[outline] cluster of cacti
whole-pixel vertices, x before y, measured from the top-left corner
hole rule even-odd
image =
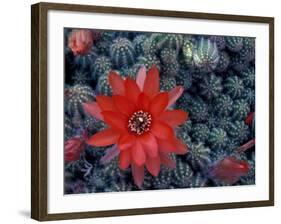
[[[185,34],[174,34],[119,31],[107,31],[91,30],[86,32],[87,38],[92,35],[93,39],[80,49],[70,44],[71,36],[77,29],[66,28],[64,33],[65,47],[65,91],[64,104],[65,112],[64,137],[66,141],[78,135],[84,129],[89,136],[105,128],[104,122],[94,118],[83,109],[83,103],[95,101],[97,95],[112,95],[112,90],[108,78],[109,71],[116,71],[122,78],[129,77],[135,80],[138,70],[144,65],[148,71],[154,64],[160,70],[160,91],[169,91],[180,85],[185,90],[172,109],[182,109],[189,114],[189,119],[176,130],[176,134],[190,150],[186,155],[171,157],[175,162],[175,168],[169,168],[161,167],[159,175],[155,177],[146,171],[142,188],[145,190],[201,187],[255,184],[255,147],[239,154],[237,150],[240,146],[255,138],[255,122],[253,117],[250,123],[245,122],[251,112],[255,112],[255,39],[250,37],[222,36],[209,36]],[[117,159],[104,165],[101,161],[106,155],[108,147],[95,147],[87,145],[78,160],[65,164],[65,193],[84,193],[141,190],[133,182],[131,169],[123,171],[119,169]],[[250,171],[234,183],[229,184],[223,181],[219,181],[209,174],[209,169],[220,161],[231,156],[249,163]]]

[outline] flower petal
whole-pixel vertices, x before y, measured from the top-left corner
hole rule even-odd
[[[145,164],[148,171],[154,176],[158,176],[160,169],[160,163],[161,165],[160,159],[159,157],[155,157],[153,158],[151,157],[147,157],[146,162]]]
[[[118,130],[123,132],[127,130],[126,127],[127,122],[127,118],[122,114],[117,112],[107,111],[103,111],[102,114],[104,118],[104,121],[110,126],[114,129]]]
[[[145,111],[149,111],[149,107],[150,103],[149,97],[146,94],[142,93],[141,93],[138,98],[138,100],[137,104],[138,108]]]
[[[181,86],[177,86],[175,87],[171,90],[170,90],[168,94],[169,94],[169,101],[167,107],[168,109],[171,106],[179,99],[182,94],[184,90],[185,89]]]
[[[157,141],[153,134],[152,134],[148,132],[138,137],[138,140],[142,145],[146,154],[151,157],[155,157],[158,156],[158,146]]]
[[[125,135],[121,135],[118,141],[118,145],[121,151],[126,150],[130,148],[135,145],[136,139],[137,138],[133,135],[127,134],[123,134]]]
[[[105,164],[109,163],[110,162],[116,157],[119,155],[120,151],[116,144],[115,145],[108,149],[106,151],[105,155],[100,159],[100,163],[104,165]]]
[[[159,76],[159,72],[156,66],[154,64],[148,72],[146,76],[145,82],[144,83],[143,92],[148,96],[151,98],[155,96],[159,91],[159,80],[160,82]]]
[[[97,103],[95,102],[91,102],[87,103],[83,103],[83,108],[87,113],[96,118],[100,120],[103,120],[103,118],[101,114],[101,110]]]
[[[153,134],[155,136],[160,139],[166,139],[173,138],[174,132],[173,134],[173,129],[169,126],[163,123],[159,122],[154,122],[152,125],[151,131]]]
[[[137,164],[132,164],[132,172],[134,180],[134,182],[140,189],[143,183],[144,177],[144,168],[143,164],[142,166],[135,165]]]
[[[124,96],[119,95],[115,95],[112,97],[116,108],[117,108],[119,112],[128,116],[132,114],[136,109],[135,105],[131,102]]]
[[[159,153],[161,161],[161,165],[162,164],[167,167],[170,168],[174,169],[176,167],[176,163],[175,162],[169,155],[169,154],[161,152],[162,153]]]
[[[164,92],[162,93],[160,93],[154,97],[150,104],[150,111],[154,117],[156,117],[164,111],[167,106],[169,98],[168,95],[168,93]]]
[[[138,97],[140,93],[141,92],[139,87],[135,81],[129,78],[128,77],[125,81],[125,89],[126,97],[131,101],[135,103],[137,102]]]
[[[97,133],[92,136],[87,140],[87,144],[95,146],[108,146],[114,144],[118,141],[119,135],[118,133],[110,128],[103,130]]]
[[[115,111],[118,109],[115,106],[115,105],[112,98],[108,96],[100,95],[101,96],[97,96],[96,98],[98,105],[102,111]]]
[[[137,74],[136,81],[136,82],[139,87],[142,92],[143,90],[143,88],[146,77],[146,67],[143,65],[142,65]]]
[[[145,162],[146,157],[142,146],[137,140],[135,144],[131,149],[132,151],[132,155],[134,163],[139,166],[143,165]]]
[[[119,161],[119,165],[120,169],[124,169],[123,170],[128,168],[131,162],[131,154],[130,150],[124,150],[126,151],[122,151],[120,152]]]
[[[121,76],[116,73],[112,71],[109,74],[109,84],[111,85],[112,89],[114,95],[125,95],[124,82],[124,81],[121,77]]]
[[[182,154],[186,154],[188,150],[187,146],[184,144],[179,140],[175,138],[170,138],[172,139],[157,139],[158,146],[160,151],[165,153],[169,153]]]
[[[158,119],[163,122],[167,124],[172,127],[175,127],[185,122],[188,118],[188,113],[182,110],[169,110],[165,111],[160,115]]]

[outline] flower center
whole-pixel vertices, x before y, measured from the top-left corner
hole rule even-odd
[[[138,135],[140,135],[150,130],[151,123],[152,121],[152,117],[150,113],[139,110],[141,111],[134,112],[130,118],[128,122],[128,127],[130,131]]]

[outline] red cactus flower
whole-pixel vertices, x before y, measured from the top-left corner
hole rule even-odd
[[[209,169],[209,175],[213,177],[215,179],[224,182],[228,184],[232,184],[236,182],[243,176],[247,175],[247,172],[248,174],[250,168],[249,164],[245,161],[239,160],[232,156],[229,156],[216,163],[216,164]]]
[[[65,142],[64,147],[64,157],[66,162],[70,162],[78,160],[81,153],[84,149],[86,144],[87,135],[86,131],[84,131],[81,136],[76,136],[71,138]]]
[[[250,112],[247,116],[245,120],[245,122],[247,125],[251,125],[253,121],[255,114],[255,112]]]
[[[183,91],[183,87],[177,86],[169,92],[159,92],[159,73],[155,65],[146,73],[144,65],[138,72],[136,81],[130,78],[122,79],[119,75],[114,72],[110,72],[109,77],[109,82],[112,88],[113,96],[96,96],[96,102],[85,103],[84,108],[88,113],[95,117],[104,121],[110,127],[101,131],[90,137],[87,143],[94,146],[106,146],[113,145],[117,146],[112,152],[119,157],[119,167],[124,170],[131,165],[133,177],[136,185],[141,187],[143,181],[145,168],[154,176],[158,176],[161,164],[170,167],[175,167],[175,162],[169,157],[169,153],[184,154],[188,151],[187,146],[180,141],[175,135],[174,128],[188,119],[188,114],[182,110],[173,110],[170,108],[181,95]],[[117,147],[120,153],[115,152]]]
[[[80,55],[87,54],[90,50],[93,45],[93,33],[89,30],[82,29],[80,30],[73,30],[70,34],[68,41],[68,46],[72,51],[74,55]]]

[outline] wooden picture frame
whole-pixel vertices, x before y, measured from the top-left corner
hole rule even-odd
[[[32,80],[31,84],[32,90],[31,99],[32,141],[31,154],[32,158],[31,171],[31,217],[39,221],[88,218],[148,214],[179,212],[233,208],[242,208],[251,207],[270,206],[274,206],[274,18],[269,17],[247,16],[217,14],[174,11],[170,11],[130,8],[105,7],[101,6],[80,5],[49,3],[39,3],[31,6],[31,29],[32,27],[31,38],[32,42],[31,49],[31,72]],[[48,111],[47,86],[48,81],[47,72],[47,60],[48,36],[47,31],[48,21],[47,17],[50,10],[59,11],[63,11],[112,14],[143,16],[153,16],[171,18],[182,18],[197,19],[217,21],[243,22],[269,24],[269,118],[269,193],[268,200],[246,201],[241,202],[208,204],[173,206],[123,209],[102,211],[72,212],[60,213],[52,214],[48,213],[48,168],[47,164],[48,152],[48,122],[47,115]]]

